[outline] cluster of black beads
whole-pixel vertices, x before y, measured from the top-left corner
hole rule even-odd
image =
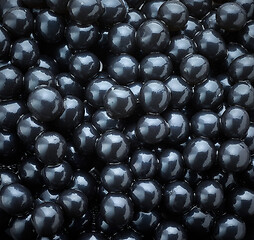
[[[254,240],[254,10],[254,0],[75,0],[0,0],[0,240],[7,240],[246,240]]]

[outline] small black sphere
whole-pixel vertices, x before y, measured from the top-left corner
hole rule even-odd
[[[66,147],[66,142],[64,138],[59,133],[53,132],[46,132],[42,134],[36,139],[35,146],[35,152],[37,157],[45,164],[49,165],[56,164],[62,161],[62,159],[65,155]]]
[[[11,40],[9,35],[7,31],[2,27],[0,27],[0,52],[1,50],[0,55],[1,59],[2,59],[6,58],[9,54],[11,44]]]
[[[55,203],[51,202],[47,202],[39,205],[35,208],[32,214],[32,222],[35,229],[37,233],[41,236],[51,236],[60,230],[63,225],[64,221],[64,216],[60,206]]]
[[[138,28],[142,23],[145,19],[144,13],[143,15],[140,11],[134,9],[130,9],[127,14],[126,17],[126,22],[130,25],[134,27],[135,29],[139,29]]]
[[[248,146],[250,152],[253,153],[254,151],[254,124],[252,123],[250,123],[250,125],[246,134],[246,137],[244,139],[245,144]]]
[[[128,156],[130,146],[130,142],[122,132],[115,130],[110,130],[101,135],[96,144],[96,150],[99,157],[103,160],[107,162],[110,162],[115,163],[125,161]]]
[[[117,226],[121,227],[126,225],[127,224],[132,220],[133,214],[133,205],[130,199],[126,196],[122,194],[114,193],[110,194],[109,194],[102,200],[100,208],[100,212],[104,220],[111,226]]]
[[[133,114],[134,111],[136,106],[136,101],[135,97],[131,91],[126,87],[121,86],[117,86],[115,85],[108,90],[104,97],[104,106],[106,110],[109,115],[110,116],[114,118],[124,118],[128,117]]]
[[[177,182],[170,183],[165,186],[164,193],[164,203],[166,208],[169,212],[178,213],[183,213],[190,209],[192,207],[194,195],[193,194],[192,188],[185,182],[179,181],[175,181]]]
[[[28,108],[32,114],[34,116],[40,121],[47,122],[52,121],[59,117],[62,113],[64,109],[63,103],[63,99],[58,91],[51,87],[42,87],[44,86],[36,88],[33,92],[31,92],[28,98],[27,103]]]
[[[4,186],[1,190],[0,195],[0,208],[6,212],[11,215],[23,214],[31,208],[33,204],[33,199],[32,195],[29,190],[29,189],[22,185],[18,183],[12,183],[12,184]]]
[[[143,142],[149,144],[153,144],[158,143],[165,139],[169,133],[169,127],[165,120],[160,116],[150,115],[145,115],[139,119],[136,128],[136,134],[139,139]]]
[[[182,61],[180,65],[180,71],[181,75],[189,84],[194,85],[199,83],[206,79],[208,75],[210,70],[210,66],[208,61],[204,56],[197,54],[193,54],[186,56]]]
[[[17,175],[18,174],[13,173],[12,171],[7,169],[5,170],[1,169],[0,172],[0,192],[1,190],[4,186],[9,185],[13,183],[18,183],[20,181]]]

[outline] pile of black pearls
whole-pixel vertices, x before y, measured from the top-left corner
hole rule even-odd
[[[254,6],[254,0],[179,0],[0,0],[0,240],[31,240],[194,240],[254,240],[254,235]]]

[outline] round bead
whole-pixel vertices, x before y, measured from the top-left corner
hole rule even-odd
[[[0,156],[3,157],[13,157],[17,154],[19,150],[19,146],[20,144],[16,135],[16,134],[10,132],[2,131],[1,129],[0,134]]]
[[[167,79],[171,74],[173,70],[172,62],[171,61],[169,57],[163,54],[157,53],[152,53],[144,57],[140,63],[140,71],[139,69],[140,74],[140,78],[144,81],[152,80],[157,79],[155,80],[163,81]]]
[[[216,240],[233,239],[238,240],[242,240],[245,238],[246,230],[246,226],[244,222],[238,217],[233,215],[226,214],[217,220],[217,221],[214,228],[213,235],[215,239]]]
[[[134,175],[138,178],[142,179],[149,178],[153,178],[155,175],[157,171],[158,167],[158,161],[154,153],[149,150],[145,149],[138,149],[140,150],[136,150],[131,157],[129,165]]]
[[[39,67],[46,69],[50,71],[54,74],[58,74],[59,70],[58,64],[57,64],[56,60],[51,57],[50,57],[46,55],[40,55],[38,59],[37,64],[36,66]]]
[[[90,24],[82,26],[80,26],[77,24],[71,23],[66,29],[66,40],[70,49],[77,50],[86,50],[90,48],[97,40],[98,38],[98,29],[96,25]]]
[[[156,229],[155,234],[156,240],[164,240],[168,239],[187,240],[187,235],[185,231],[181,225],[177,223],[173,222],[162,222]]]
[[[254,4],[252,0],[235,0],[236,4],[237,3],[245,9],[247,16],[248,20],[249,19],[253,16],[254,10]]]
[[[22,92],[23,82],[23,77],[21,72],[15,67],[11,65],[7,65],[7,66],[0,68],[0,76],[1,80],[0,91],[0,99],[9,99],[18,97],[21,92]]]
[[[161,82],[156,80],[150,80],[143,85],[140,91],[140,103],[144,111],[148,113],[160,113],[164,111],[168,106],[170,99],[171,98],[169,89]]]
[[[94,151],[95,145],[96,140],[99,136],[98,132],[92,124],[88,122],[85,122],[79,126],[74,130],[73,137],[73,142],[76,148],[80,153],[85,154],[85,155],[90,154]]]
[[[190,38],[193,39],[195,35],[199,32],[203,30],[202,24],[198,21],[199,20],[190,16],[186,24],[182,29],[180,32],[181,32],[181,34],[185,35]]]
[[[126,16],[126,23],[127,23],[132,26],[136,29],[138,29],[138,28],[142,23],[145,19],[145,18],[144,14],[143,14],[137,10],[133,9],[129,10],[129,11]]]
[[[102,200],[100,208],[100,212],[104,220],[111,226],[117,226],[121,227],[127,224],[132,220],[133,214],[133,206],[131,201],[129,198],[122,194],[112,193],[113,194],[109,194]]]
[[[4,186],[5,186],[9,185],[13,183],[17,183],[19,182],[19,178],[18,178],[17,174],[14,173],[10,170],[5,169],[7,170],[5,170],[1,169],[0,172],[0,192],[1,190]]]
[[[27,211],[32,207],[33,201],[32,195],[29,190],[24,186],[18,183],[12,183],[12,184],[4,186],[1,190],[0,195],[0,208],[6,212],[11,215],[23,214]]]
[[[65,71],[70,68],[69,67],[71,61],[71,57],[73,57],[73,54],[69,48],[67,44],[63,43],[62,44],[58,44],[54,49],[54,55],[53,55],[61,71]]]
[[[242,8],[239,4],[233,2],[229,3],[225,3],[218,7],[216,14],[216,19],[219,26],[228,31],[237,31],[241,29],[246,23],[247,19],[247,15],[246,12],[243,7]]]
[[[180,65],[180,71],[181,75],[189,84],[194,85],[199,83],[206,79],[208,75],[210,70],[210,66],[208,61],[204,56],[197,54],[193,54],[186,56],[182,61]]]
[[[128,53],[130,54],[134,52],[136,47],[136,43],[135,34],[136,33],[135,29],[131,25],[124,23],[121,23],[114,25],[110,30],[108,35],[109,47],[113,53],[118,54],[124,53]]]
[[[253,35],[254,31],[254,21],[252,20],[246,23],[245,27],[244,27],[240,30],[239,37],[239,42],[248,50],[253,52],[254,48],[252,43],[254,39]],[[254,7],[254,4],[253,2],[253,7]]]
[[[179,1],[171,0],[172,1],[167,1],[161,5],[160,9],[159,7],[158,15],[160,19],[164,21],[167,25],[170,31],[177,31],[183,28],[186,23],[187,23],[189,15],[188,8],[187,10],[186,6]]]
[[[186,182],[176,181],[177,182],[170,183],[165,186],[164,193],[164,204],[167,210],[171,212],[177,213],[181,213],[185,212],[191,208],[193,203],[193,192],[191,188]]]
[[[115,164],[113,165],[108,165],[102,170],[101,174],[101,178],[102,184],[105,189],[110,192],[122,192],[128,189],[129,189],[130,186],[132,182],[132,175],[130,169],[127,165],[123,164]]]
[[[204,109],[213,109],[217,107],[222,103],[224,95],[223,96],[224,91],[222,85],[215,79],[209,77],[209,78],[200,84],[195,86],[194,89],[193,99],[196,105],[196,107]]]
[[[242,108],[237,106],[231,106],[233,107],[228,107],[221,117],[221,127],[223,132],[225,136],[235,138],[241,138],[245,136],[247,131],[249,127],[250,121],[248,113]]]
[[[149,115],[145,115],[139,119],[136,128],[136,134],[139,139],[143,142],[149,144],[153,144],[158,143],[165,139],[166,137],[169,133],[169,127],[165,120],[160,116]]]
[[[56,190],[60,190],[66,187],[70,182],[73,174],[71,166],[66,162],[64,162],[57,165],[49,166],[44,167],[41,172],[42,177],[44,181],[44,182],[49,189]]]
[[[222,188],[222,186],[216,181],[211,180],[207,180],[205,181],[201,181],[198,185],[195,192],[196,194],[196,200],[200,208],[204,210],[205,211],[211,211],[216,209],[220,207],[224,199],[224,194]]]
[[[12,64],[22,70],[26,70],[36,64],[37,61],[39,56],[39,49],[37,44],[33,39],[23,38],[22,38],[13,43],[10,54]]]
[[[166,149],[160,154],[159,159],[159,165],[158,170],[159,174],[159,179],[163,181],[164,182],[168,182],[179,179],[183,176],[184,172],[184,162],[181,153],[176,150],[172,149]]]
[[[250,125],[247,131],[246,136],[244,139],[245,144],[248,146],[250,152],[253,153],[254,151],[254,124],[252,123],[250,123]]]
[[[19,7],[14,7],[16,8],[12,8],[3,15],[3,25],[9,32],[15,36],[24,36],[29,34],[33,29],[33,16],[31,12],[28,9]]]
[[[170,38],[169,32],[167,28],[162,22],[155,19],[150,19],[152,20],[147,20],[141,24],[137,31],[136,36],[137,45],[141,51],[142,50],[144,53],[157,52],[162,52],[167,46],[169,42]]]
[[[183,155],[184,157],[185,163],[187,167],[195,171],[199,171],[201,172],[210,169],[213,164],[214,164],[216,157],[216,150],[214,145],[210,140],[201,138],[195,138],[189,141],[184,149]]]
[[[249,150],[245,143],[238,140],[228,140],[223,143],[220,148],[218,153],[218,157],[219,163],[223,169],[224,168],[227,172],[237,172],[245,170],[248,166],[250,162],[250,155]]]
[[[76,190],[70,189],[63,191],[59,196],[58,200],[58,204],[63,208],[63,210],[68,217],[72,218],[76,218],[80,217],[86,212],[88,203],[87,197],[81,192]]]
[[[96,55],[90,52],[85,52],[81,53],[78,53],[71,57],[69,67],[70,73],[75,77],[81,80],[81,85],[83,81],[84,83],[87,81],[99,72],[100,64],[100,62]]]
[[[58,133],[54,132],[46,132],[42,134],[36,139],[35,146],[35,151],[37,158],[45,164],[49,164],[50,165],[59,163],[65,155],[66,147],[66,142],[64,138]]]
[[[147,19],[158,19],[158,13],[159,9],[164,2],[163,0],[150,0],[152,1],[145,2],[142,7],[141,10],[143,14],[144,14]]]
[[[129,141],[124,134],[119,131],[115,130],[110,130],[101,135],[96,144],[96,150],[99,157],[103,160],[107,162],[110,162],[115,163],[125,161],[129,153],[130,143]]]
[[[196,43],[198,53],[199,53],[210,60],[213,61],[221,60],[225,58],[227,54],[226,46],[224,41],[221,35],[216,31],[212,29],[207,29],[198,33],[194,38],[195,43]]]
[[[27,103],[28,108],[32,114],[34,116],[39,120],[45,122],[53,121],[61,115],[64,109],[63,102],[63,100],[61,96],[58,91],[51,87],[39,87],[32,92],[31,92],[28,98]]]
[[[193,134],[198,137],[202,136],[205,137],[209,138],[214,139],[218,137],[220,132],[220,120],[218,114],[215,113],[211,111],[200,111],[193,115],[191,119],[191,129]]]
[[[119,54],[121,55],[114,56],[108,61],[107,70],[110,76],[118,83],[124,85],[129,83],[134,82],[137,80],[139,71],[139,65],[137,61],[133,56],[126,54]]]
[[[50,236],[54,234],[60,230],[63,224],[64,220],[64,216],[62,211],[60,207],[56,204],[52,202],[47,202],[39,205],[35,208],[32,214],[32,222],[35,229],[37,233],[41,236]]]
[[[137,180],[133,185],[131,188],[131,192],[130,195],[133,202],[136,207],[141,210],[145,212],[149,212],[156,207],[160,203],[161,197],[161,188],[159,184],[156,181],[152,180]]]
[[[68,3],[68,9],[70,17],[79,24],[83,25],[85,24],[94,22],[99,19],[99,18],[103,12],[103,6],[100,0],[92,0],[88,2],[84,0],[70,0]]]
[[[169,127],[169,133],[167,137],[167,141],[174,144],[182,143],[186,141],[189,135],[189,121],[185,115],[186,114],[179,112],[181,111],[165,111],[167,112],[163,113],[163,116]]]
[[[124,118],[128,117],[133,114],[134,111],[136,106],[136,101],[135,97],[131,91],[126,87],[120,86],[112,86],[107,92],[104,97],[104,106],[109,116],[113,117],[114,118]]]

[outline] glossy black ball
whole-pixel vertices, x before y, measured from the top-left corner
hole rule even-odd
[[[114,56],[108,61],[107,70],[108,72],[111,77],[118,83],[124,85],[134,82],[137,80],[139,71],[139,66],[138,62],[135,57],[132,56],[127,54],[122,54]]]
[[[225,136],[233,138],[241,138],[245,136],[247,131],[249,127],[250,121],[247,111],[240,107],[236,106],[231,106],[233,107],[228,107],[221,117],[221,128]]]
[[[213,142],[207,139],[203,138],[195,138],[189,141],[184,149],[183,155],[184,157],[185,163],[187,167],[195,171],[199,171],[201,172],[210,169],[211,167],[214,163],[216,159],[216,150],[214,145]]]
[[[71,61],[71,57],[73,57],[73,54],[70,49],[66,43],[61,43],[63,44],[57,44],[54,49],[53,52],[53,56],[55,59],[61,71],[67,71],[65,70],[69,69],[69,65]]]
[[[102,184],[105,189],[110,192],[123,192],[127,190],[131,186],[132,182],[132,174],[129,167],[127,165],[123,164],[116,164],[112,165],[108,165],[102,170],[101,175],[100,174]]]
[[[231,207],[232,205],[232,210],[239,216],[244,218],[253,216],[254,214],[254,202],[253,204],[254,198],[254,191],[250,189],[243,187],[244,188],[239,187],[235,189],[234,189],[232,193],[230,194],[229,203]]]
[[[103,107],[104,103],[104,97],[107,92],[110,88],[116,84],[112,79],[108,78],[100,79],[102,78],[96,78],[90,82],[89,83],[86,87],[85,95],[87,100],[92,106],[97,107]]]
[[[5,169],[7,170],[1,169],[0,172],[0,192],[1,190],[4,186],[9,185],[13,183],[18,183],[20,180],[17,175],[18,174],[13,173],[11,170]]]
[[[155,144],[160,142],[166,138],[169,133],[169,127],[167,123],[161,116],[149,115],[145,115],[139,119],[137,123],[136,130],[136,134],[139,139],[143,142],[149,144]]]
[[[24,76],[24,88],[26,92],[26,93],[30,93],[35,90],[38,86],[42,86],[42,85],[51,87],[55,87],[56,85],[54,74],[49,70],[39,67],[33,67],[29,69],[28,70]]]
[[[33,29],[33,16],[31,12],[27,9],[26,8],[16,7],[17,8],[12,8],[3,15],[3,25],[9,32],[15,36],[19,36],[17,37],[28,35]]]
[[[62,159],[65,155],[66,147],[66,142],[63,136],[56,132],[46,132],[42,134],[36,139],[35,146],[35,153],[38,159],[44,163],[44,164],[49,165],[56,164],[62,161]]]
[[[126,17],[126,23],[127,23],[132,26],[136,29],[138,29],[138,28],[142,23],[145,19],[145,15],[140,12],[140,11],[134,9],[130,9],[127,14]]]
[[[99,19],[104,10],[103,11],[103,6],[100,0],[93,0],[88,2],[84,0],[70,0],[68,3],[68,9],[70,17],[79,24],[82,25],[89,23],[92,23]]]
[[[216,19],[219,26],[228,31],[237,31],[241,29],[246,23],[247,19],[247,15],[245,9],[237,3],[232,2],[230,3],[225,3],[218,7],[216,14]]]
[[[159,205],[161,198],[162,193],[161,191],[161,187],[157,181],[153,180],[138,180],[132,185],[131,189],[130,196],[135,206],[142,211],[147,212],[149,212]]]
[[[193,203],[193,199],[194,197],[192,189],[186,182],[180,181],[176,181],[166,185],[164,191],[164,204],[166,208],[169,212],[177,213],[181,213],[185,212],[191,208]]]
[[[153,80],[163,81],[167,79],[171,74],[173,70],[172,62],[171,61],[169,57],[163,54],[157,53],[152,53],[144,57],[140,63],[140,67],[139,74],[140,78],[144,81]]]
[[[130,25],[126,23],[121,23],[114,25],[110,30],[108,35],[109,47],[112,52],[116,54],[123,53],[128,53],[130,54],[134,52],[136,48],[136,42],[135,35],[136,31],[135,28]]]
[[[136,107],[136,101],[135,97],[131,91],[126,87],[120,86],[115,85],[108,90],[104,97],[104,105],[106,112],[107,110],[108,115],[114,118],[124,118],[128,117],[132,115]]]
[[[12,157],[16,156],[19,150],[20,143],[18,137],[15,133],[4,131],[1,130],[0,133],[0,156],[5,157]],[[11,160],[10,158],[9,160]]]
[[[63,210],[68,217],[72,218],[76,218],[80,217],[87,211],[88,203],[87,196],[86,198],[85,194],[79,191],[73,189],[69,189],[64,191],[59,195],[58,202],[58,203],[63,209]]]
[[[159,226],[156,228],[155,235],[155,239],[158,240],[174,239],[181,240],[187,240],[187,234],[184,229],[180,224],[173,222],[161,222]]]
[[[166,26],[163,22],[160,21],[155,19],[150,19],[152,20],[147,20],[142,23],[138,29],[136,35],[137,46],[145,53],[156,52],[163,52],[167,46],[170,40],[170,37],[169,32]]]
[[[244,139],[245,144],[248,146],[250,152],[253,153],[254,151],[254,124],[252,123],[250,123],[250,125],[247,131],[246,136]]]
[[[254,37],[253,39],[254,27],[254,21],[252,20],[246,23],[245,27],[242,28],[239,34],[238,38],[240,43],[247,49],[253,52],[254,48],[252,44]],[[254,9],[254,3],[253,5],[253,11]]]
[[[224,40],[220,34],[216,31],[212,29],[207,29],[200,32],[194,37],[194,41],[195,41],[198,53],[199,53],[210,60],[213,61],[221,60],[225,58],[227,54],[227,51],[226,46]]]
[[[100,158],[106,162],[110,162],[115,163],[125,161],[128,156],[130,146],[130,142],[122,132],[115,130],[110,130],[101,135],[96,144],[96,150],[97,154]]]
[[[158,19],[158,13],[159,9],[164,2],[165,1],[159,0],[153,0],[151,1],[145,2],[142,7],[141,10],[141,11],[145,16],[148,19]]]
[[[155,80],[150,80],[145,83],[142,87],[140,91],[140,103],[144,111],[148,113],[160,113],[164,111],[168,106],[171,98],[170,91],[161,81]]]
[[[64,109],[63,103],[63,99],[58,91],[51,87],[45,87],[41,86],[43,87],[39,87],[32,92],[30,94],[28,98],[27,103],[28,108],[32,114],[34,116],[39,120],[45,122],[53,121],[61,115]]]
[[[246,232],[246,226],[244,222],[238,217],[233,215],[227,214],[218,219],[216,223],[213,231],[213,235],[215,240],[220,240],[229,239],[242,240],[245,238]]]
[[[234,139],[223,142],[223,143],[220,148],[218,154],[218,159],[220,166],[226,170],[228,172],[239,172],[245,170],[248,166],[250,162],[250,153],[248,148],[246,144],[243,142],[239,140],[232,140]]]
[[[181,34],[185,35],[190,38],[193,39],[195,35],[199,32],[203,30],[202,24],[199,21],[199,20],[190,16],[186,24],[182,29],[180,32],[181,32]]]
[[[11,40],[9,34],[5,29],[6,28],[0,27],[0,48],[1,52],[0,55],[1,59],[4,58],[6,58],[8,56],[11,44]]]
[[[79,126],[74,130],[73,137],[73,142],[77,150],[81,153],[86,155],[91,153],[94,151],[95,145],[96,140],[99,136],[98,132],[92,124],[88,122],[85,122]]]
[[[160,9],[159,7],[158,15],[160,19],[164,21],[167,25],[169,30],[172,31],[177,31],[183,28],[187,22],[188,20],[189,14],[188,10],[185,5],[178,1],[172,0],[171,1],[167,1],[161,5]]]
[[[210,70],[210,66],[208,61],[204,56],[197,54],[193,54],[186,56],[182,61],[180,65],[180,71],[181,75],[189,84],[194,85],[199,83],[206,79],[208,75]]]
[[[230,65],[228,71],[230,76],[236,81],[244,81],[248,80],[252,82],[254,81],[254,56],[250,54],[245,54],[235,59]]]
[[[220,207],[223,202],[224,198],[224,195],[223,190],[221,184],[216,181],[212,180],[204,180],[206,181],[201,181],[198,185],[195,192],[196,196],[196,200],[199,207],[205,211],[211,211],[216,209]]]
[[[184,162],[181,153],[176,150],[172,149],[167,149],[163,151],[162,152],[157,159],[159,160],[158,173],[159,179],[163,182],[169,182],[175,180],[179,180],[184,174]]]
[[[144,179],[149,178],[153,178],[157,172],[158,168],[158,159],[157,159],[155,154],[151,151],[146,149],[140,149],[138,150],[137,150],[132,154],[129,165],[133,173],[136,177],[137,178]]]
[[[241,81],[233,85],[230,89],[228,93],[227,102],[231,105],[238,105],[244,108],[250,109],[253,108],[254,104],[254,89],[252,85],[248,82],[247,81],[245,82]]]
[[[209,138],[214,139],[218,137],[220,132],[220,120],[219,116],[215,112],[209,111],[200,111],[193,115],[191,119],[191,130],[194,135],[198,137],[202,136],[205,137]]]
[[[63,225],[64,221],[64,216],[62,210],[58,204],[51,202],[46,202],[39,205],[33,210],[32,217],[32,222],[36,232],[41,236],[51,236],[60,230]]]
[[[119,22],[123,22],[125,19],[128,11],[126,2],[123,0],[101,0],[102,6],[103,4],[104,11],[101,17],[100,18],[100,22],[105,25],[109,26]]]
[[[173,62],[179,64],[184,57],[190,54],[196,53],[195,52],[195,48],[193,40],[186,36],[181,34],[182,35],[177,35],[171,38],[171,42],[166,51],[168,55],[169,55]]]
[[[62,96],[62,97],[66,97],[67,95],[71,95],[76,97],[82,100],[84,96],[84,92],[82,87],[73,76],[69,73],[61,73],[55,76],[55,81],[57,85],[57,89]]]
[[[22,70],[26,70],[36,64],[37,61],[39,57],[39,49],[37,44],[33,39],[23,38],[22,38],[13,43],[10,54],[12,64]]]
[[[133,214],[133,205],[130,199],[126,196],[122,194],[114,193],[109,193],[102,201],[100,207],[100,212],[104,220],[111,226],[117,226],[121,227],[126,225],[127,224],[132,220]]]
[[[4,186],[1,190],[0,195],[0,208],[6,212],[11,215],[23,214],[31,208],[33,204],[33,198],[31,193],[28,188],[18,183],[12,183],[12,184]]]
[[[37,64],[36,66],[39,67],[46,69],[50,71],[54,74],[55,74],[55,75],[59,73],[59,68],[57,63],[56,60],[51,57],[50,57],[46,55],[40,55],[38,59]]]
[[[182,113],[179,111],[165,111],[165,113],[163,113],[163,116],[169,127],[169,133],[166,139],[171,143],[173,144],[177,144],[182,143],[186,141],[189,135],[189,121],[184,113]]]
[[[174,108],[180,109],[186,105],[190,100],[192,95],[192,91],[191,87],[184,79],[179,76],[175,75],[172,75],[164,82],[166,86],[170,89],[171,94],[171,98],[170,105]]]
[[[64,161],[64,162],[61,163],[56,165],[51,166],[47,166],[42,169],[41,174],[44,182],[49,189],[54,190],[61,190],[65,188],[71,181],[73,174],[72,168],[71,168],[70,164]]]
[[[65,32],[66,38],[66,40],[70,49],[75,50],[86,50],[90,48],[98,39],[99,35],[99,31],[98,27],[94,24],[89,24],[82,26],[79,25],[74,23],[70,23],[67,27]]]
[[[78,53],[71,57],[69,67],[70,73],[75,77],[79,79],[80,79],[80,84],[85,83],[91,78],[99,72],[100,64],[100,62],[97,56],[94,54],[90,52],[84,52],[82,53]]]
[[[208,234],[212,229],[214,221],[214,219],[213,215],[208,212],[206,212],[197,207],[193,207],[189,212],[184,215],[184,219],[183,219],[185,227],[191,232],[194,233],[204,235],[204,234]]]

